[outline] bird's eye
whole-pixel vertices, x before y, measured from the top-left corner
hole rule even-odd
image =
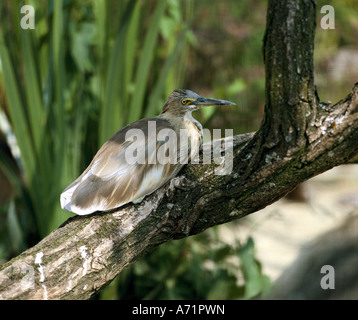
[[[183,105],[189,105],[191,102],[191,100],[189,99],[182,99],[181,102]]]

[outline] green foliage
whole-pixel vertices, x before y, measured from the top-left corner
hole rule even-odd
[[[213,227],[205,233],[178,241],[173,241],[159,247],[144,259],[137,262],[131,267],[126,270],[126,275],[122,274],[100,293],[100,298],[105,299],[112,298],[123,299],[248,299],[259,295],[267,290],[270,283],[269,278],[262,273],[261,266],[255,257],[254,244],[250,237],[246,243],[232,246],[222,241]]]
[[[254,249],[254,243],[252,238],[249,238],[244,246],[240,248],[239,255],[242,265],[242,271],[244,275],[245,281],[245,291],[244,298],[247,299],[254,297],[268,289],[270,284],[270,280],[266,275],[262,274],[261,263],[255,258]]]
[[[153,115],[159,112],[162,101],[173,88],[166,87],[166,80],[171,72],[176,71],[178,59],[184,59],[182,50],[189,32],[178,0],[142,1],[137,0],[117,1],[73,0],[31,1],[36,13],[35,30],[20,28],[22,1],[6,1],[0,2],[1,21],[0,36],[0,92],[5,93],[6,103],[1,105],[2,115],[8,119],[20,150],[20,174],[16,174],[16,167],[12,166],[4,153],[0,158],[1,166],[17,191],[18,199],[28,199],[20,203],[16,202],[16,213],[20,219],[20,231],[27,237],[27,230],[34,228],[41,238],[70,216],[59,207],[59,196],[62,190],[79,175],[101,144],[124,125],[145,115]],[[33,222],[29,225],[24,224],[25,220]]]

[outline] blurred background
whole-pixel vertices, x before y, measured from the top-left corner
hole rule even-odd
[[[263,0],[120,0],[35,0],[31,1],[1,0],[0,5],[0,264],[32,246],[72,215],[60,209],[59,198],[60,192],[85,169],[100,146],[114,133],[127,124],[141,118],[158,114],[167,96],[176,88],[188,88],[204,96],[235,101],[239,108],[206,108],[196,112],[195,117],[207,128],[233,128],[235,134],[258,130],[263,115],[265,87],[262,42],[265,29],[267,1]],[[294,193],[257,213],[232,223],[216,227],[196,236],[162,245],[146,257],[125,270],[107,287],[98,294],[97,299],[247,299],[261,297],[284,298],[358,298],[357,224],[354,220],[358,211],[358,171],[355,164],[336,168],[301,185]],[[358,3],[354,0],[339,1],[319,0],[317,4],[317,24],[315,50],[315,79],[321,101],[334,103],[345,97],[358,79]],[[336,278],[344,277],[334,291],[316,290],[322,276],[317,268],[324,264],[336,266]],[[333,5],[335,12],[335,30],[325,30],[320,27],[321,6]],[[20,23],[25,14],[19,12],[24,4],[33,6],[35,10],[35,29],[21,29]],[[335,248],[340,254],[322,254],[332,260],[318,260],[316,250]],[[330,245],[333,233],[339,235],[335,242],[336,246]],[[302,286],[304,278],[317,287]]]

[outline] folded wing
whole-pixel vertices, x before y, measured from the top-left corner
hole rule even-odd
[[[69,211],[82,215],[90,214],[96,211],[107,211],[144,197],[157,189],[178,173],[183,165],[171,162],[162,164],[157,161],[156,156],[162,150],[167,141],[158,141],[154,138],[163,127],[175,130],[166,119],[157,117],[137,121],[120,130],[105,143],[97,153],[90,164],[80,177],[65,189],[61,195],[61,207]],[[152,119],[155,123],[155,136],[148,137],[148,125]]]

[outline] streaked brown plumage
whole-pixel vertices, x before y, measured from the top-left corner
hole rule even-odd
[[[156,190],[176,175],[185,164],[179,159],[181,155],[185,154],[189,160],[196,155],[202,142],[202,125],[192,117],[191,112],[207,105],[233,105],[233,103],[222,100],[206,99],[189,90],[175,90],[168,97],[159,116],[140,120],[128,125],[113,135],[99,150],[86,170],[70,185],[61,193],[61,207],[67,210],[81,215],[85,215],[98,211],[107,211],[121,206],[130,202],[140,202],[142,198]],[[144,133],[143,148],[136,148],[136,158],[144,159],[144,163],[129,163],[127,157],[135,142],[139,143],[136,129]],[[161,152],[167,154],[173,151],[175,160],[162,164],[155,157]],[[167,128],[176,134],[176,140],[164,139],[159,139],[160,130]],[[187,129],[189,141],[187,145],[180,145],[180,129]],[[147,136],[155,126],[156,139]],[[188,150],[180,150],[180,147],[186,147]]]

